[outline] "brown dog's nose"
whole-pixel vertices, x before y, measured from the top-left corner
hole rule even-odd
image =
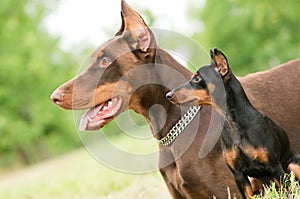
[[[65,94],[62,93],[56,90],[56,91],[53,92],[50,97],[52,101],[56,104],[60,104],[64,99]]]

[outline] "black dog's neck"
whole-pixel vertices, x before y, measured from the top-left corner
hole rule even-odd
[[[240,125],[245,126],[249,125],[249,120],[253,119],[257,116],[258,112],[252,105],[249,100],[243,88],[237,78],[232,74],[231,75],[231,76],[227,82],[225,84],[226,95],[227,101],[227,110],[226,117],[232,117],[229,119],[232,119]]]

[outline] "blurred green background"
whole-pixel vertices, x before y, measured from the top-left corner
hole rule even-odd
[[[79,66],[85,55],[96,47],[83,44],[75,50],[62,50],[59,45],[60,37],[50,35],[42,24],[43,18],[56,9],[57,1],[53,1],[51,7],[47,1],[25,0],[14,1],[10,0],[0,0],[0,7],[0,139],[0,175],[4,175],[11,171],[23,168],[77,149],[82,146],[74,124],[72,112],[61,110],[50,101],[49,97],[52,91],[60,84],[76,75]],[[281,0],[270,1],[248,0],[207,0],[202,7],[196,0],[185,1],[190,6],[186,13],[190,21],[198,25],[193,27],[198,30],[189,36],[200,44],[206,49],[216,47],[225,52],[234,71],[238,75],[245,75],[249,73],[268,69],[290,60],[300,57],[300,1],[296,0],[285,1]],[[149,9],[145,9],[139,4],[137,10],[147,16],[149,25],[158,19]],[[113,123],[104,128],[106,133],[112,132],[117,136],[121,133]],[[90,23],[101,23],[101,21],[95,20]],[[195,54],[191,55],[196,59],[199,55]],[[176,30],[180,33],[180,27]],[[124,186],[128,184],[127,180]]]

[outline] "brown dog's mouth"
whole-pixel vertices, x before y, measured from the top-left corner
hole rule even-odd
[[[112,120],[114,116],[116,116],[119,111],[120,110],[122,105],[122,101],[123,101],[121,97],[115,97],[95,107],[90,108],[81,118],[79,129],[80,131],[89,130],[96,130],[101,128],[106,124]]]

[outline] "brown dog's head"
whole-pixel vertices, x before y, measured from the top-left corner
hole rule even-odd
[[[179,105],[179,104],[186,105],[216,105],[217,98],[220,98],[220,95],[224,96],[224,92],[221,91],[230,78],[231,73],[226,56],[216,48],[214,50],[210,50],[211,60],[211,64],[203,66],[192,76],[191,80],[184,84],[170,91],[166,96],[172,103]]]
[[[51,98],[57,105],[64,109],[80,110],[84,109],[88,109],[81,119],[80,130],[94,130],[102,127],[113,119],[117,115],[128,108],[134,101],[130,102],[128,93],[132,93],[132,82],[137,80],[132,80],[134,68],[140,65],[145,65],[149,63],[153,63],[156,51],[156,42],[153,34],[140,15],[136,12],[123,0],[121,1],[122,7],[121,13],[122,19],[122,23],[121,27],[114,37],[98,48],[91,56],[89,66],[86,70],[71,80],[63,84],[52,93]]]

